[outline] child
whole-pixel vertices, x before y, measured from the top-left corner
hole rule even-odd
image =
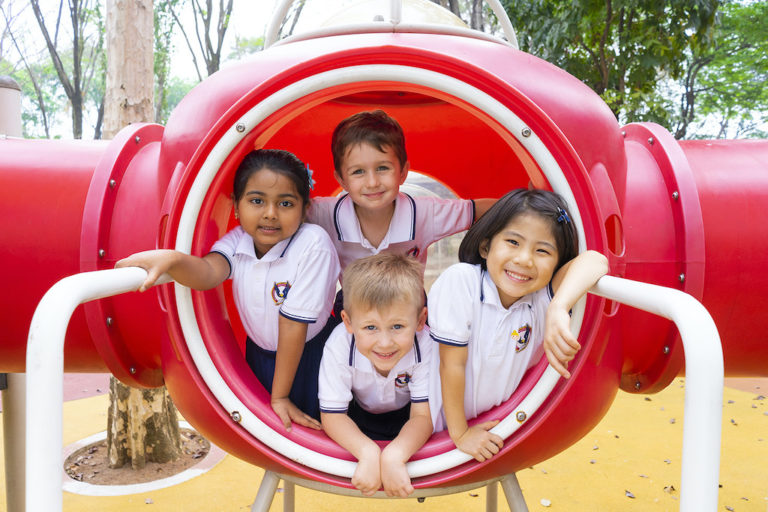
[[[303,223],[309,205],[310,181],[305,165],[290,152],[278,150],[257,150],[247,154],[236,171],[233,188],[234,214],[240,225],[227,233],[213,245],[211,252],[201,258],[170,250],[143,251],[117,262],[116,267],[138,266],[147,270],[147,279],[138,290],[145,291],[165,272],[179,283],[197,290],[212,289],[231,276],[235,303],[248,336],[246,343],[246,360],[257,377],[271,395],[271,405],[289,432],[292,422],[320,430],[317,396],[317,377],[324,342],[333,326],[326,327],[340,270],[337,256],[326,233],[315,225]]]
[[[412,255],[425,264],[429,245],[447,236],[465,230],[494,203],[495,199],[463,200],[450,200],[427,197],[412,197],[399,191],[407,176],[409,167],[402,128],[396,121],[381,110],[357,113],[341,121],[332,134],[332,150],[336,179],[347,194],[340,197],[316,198],[310,210],[308,221],[322,226],[329,234],[337,250],[343,270],[353,260],[384,251]]]
[[[343,324],[336,327],[325,347],[319,377],[319,395],[322,424],[326,433],[359,460],[351,483],[366,496],[374,494],[382,485],[388,496],[406,497],[414,491],[405,466],[406,462],[426,441],[433,432],[428,402],[428,371],[432,342],[428,338],[428,329],[424,328],[427,314],[424,305],[422,266],[415,259],[402,255],[383,253],[357,260],[348,266],[343,274],[344,294]],[[383,450],[372,440],[392,440]]]
[[[563,377],[568,378],[567,363],[581,347],[570,331],[570,309],[607,271],[607,258],[593,250],[577,255],[577,233],[563,199],[549,191],[519,189],[506,194],[468,232],[459,249],[460,263],[448,268],[435,282],[429,293],[431,337],[440,344],[432,366],[430,406],[436,430],[448,429],[450,437],[458,448],[482,462],[498,452],[504,443],[500,437],[487,431],[499,421],[491,421],[469,427],[467,421],[508,399],[517,387],[525,372],[539,360],[542,346],[550,363]]]

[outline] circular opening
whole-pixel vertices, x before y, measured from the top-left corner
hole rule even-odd
[[[337,122],[351,114],[369,108],[369,104],[381,105],[404,126],[410,163],[423,174],[448,185],[466,198],[498,197],[510,189],[533,183],[539,187],[548,185],[563,196],[571,209],[580,237],[580,250],[585,249],[584,230],[578,206],[562,169],[541,139],[513,112],[493,98],[463,82],[428,70],[390,65],[379,65],[337,69],[316,75],[287,86],[251,107],[238,119],[233,120],[205,158],[191,186],[178,223],[176,249],[197,254],[205,253],[216,239],[233,226],[229,197],[232,171],[244,154],[256,146],[289,149],[311,165],[318,177],[317,195],[329,195],[338,188],[331,175],[330,134]],[[187,346],[199,374],[227,413],[239,412],[240,426],[279,454],[322,473],[350,478],[356,468],[351,455],[323,436],[298,428],[287,438],[273,415],[264,412],[270,399],[247,367],[236,339],[239,327],[227,288],[200,293],[178,285],[174,286],[178,316]],[[531,419],[557,382],[559,376],[542,361],[529,374],[509,401],[479,418],[505,417],[494,430],[505,439]],[[469,461],[470,457],[454,448],[446,433],[436,434],[408,465],[412,478],[451,471]],[[584,300],[573,311],[574,330],[579,331],[584,314]]]

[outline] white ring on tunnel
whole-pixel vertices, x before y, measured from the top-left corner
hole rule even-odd
[[[239,119],[233,121],[206,158],[191,187],[180,217],[176,243],[177,250],[190,254],[196,224],[204,198],[221,165],[231,152],[252,129],[274,112],[311,93],[351,83],[375,81],[417,85],[449,94],[473,106],[494,119],[514,136],[527,127],[518,116],[497,100],[472,86],[455,78],[424,69],[397,65],[363,65],[336,69],[308,77],[287,86],[261,101]],[[257,439],[284,456],[305,466],[325,473],[348,478],[353,476],[356,463],[315,452],[285,437],[265,424],[248,409],[229,388],[211,359],[201,335],[194,310],[190,289],[175,283],[175,294],[180,323],[188,349],[200,374],[212,393],[227,412],[239,411],[242,417],[241,426]],[[583,223],[576,202],[563,171],[535,132],[528,137],[516,137],[519,143],[527,150],[546,176],[554,191],[562,195],[568,205],[580,237],[580,252],[585,248]],[[524,411],[528,419],[533,415],[557,383],[559,375],[549,366],[531,391],[513,413],[491,430],[505,440],[522,425],[515,417],[516,412]],[[427,476],[451,469],[473,459],[468,455],[454,448],[446,453],[407,463],[408,471],[411,477]],[[582,299],[573,309],[571,329],[578,334],[583,320],[585,299]],[[241,132],[234,127],[243,123],[247,128]]]

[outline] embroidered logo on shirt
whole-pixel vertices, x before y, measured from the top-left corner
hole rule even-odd
[[[531,327],[527,324],[512,331],[511,336],[512,340],[516,343],[515,351],[519,352],[526,348],[529,342]]]
[[[420,250],[418,246],[414,246],[414,247],[407,251],[406,255],[411,257],[418,258],[419,254],[420,254]]]
[[[276,305],[282,305],[291,287],[291,283],[287,282],[275,282],[271,292],[272,298]]]
[[[396,378],[395,379],[395,383],[396,387],[401,388],[405,388],[412,379],[411,375],[406,372],[402,373],[398,374]]]

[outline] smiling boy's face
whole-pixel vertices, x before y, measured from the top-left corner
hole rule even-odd
[[[387,376],[401,358],[410,351],[413,346],[415,333],[423,328],[426,321],[427,312],[426,307],[417,308],[409,300],[403,300],[384,308],[370,308],[354,307],[349,310],[342,310],[342,318],[347,331],[355,336],[355,344],[358,351],[364,356],[371,361],[379,374]]]
[[[406,179],[408,171],[408,162],[401,166],[392,146],[384,146],[384,152],[367,143],[363,142],[349,148],[343,160],[339,170],[335,174],[337,181],[348,194],[357,207],[370,212],[384,211],[391,208],[402,184]]]

